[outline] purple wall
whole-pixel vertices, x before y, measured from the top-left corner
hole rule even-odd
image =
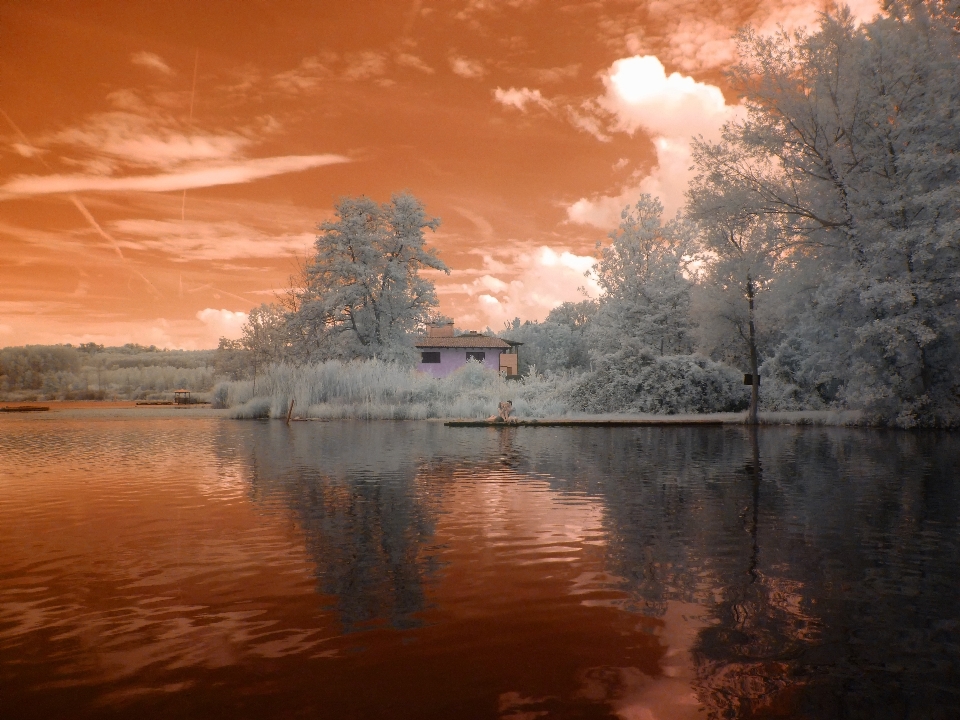
[[[503,351],[499,348],[484,348],[417,348],[418,353],[423,352],[441,352],[441,363],[418,363],[418,369],[438,378],[447,376],[466,363],[466,352],[480,351],[485,353],[483,366],[499,372],[499,355]]]

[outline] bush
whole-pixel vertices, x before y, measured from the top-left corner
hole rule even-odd
[[[732,412],[745,410],[749,403],[749,391],[742,384],[741,374],[733,368],[696,355],[658,356],[642,352],[622,352],[612,357],[595,371],[584,374],[570,392],[571,407],[591,413],[632,412],[662,414]]]

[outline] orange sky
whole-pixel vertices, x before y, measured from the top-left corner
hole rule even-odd
[[[762,28],[809,23],[819,6],[804,0],[587,2],[566,4],[535,0],[414,0],[406,2],[273,2],[94,0],[75,2],[0,1],[0,345],[90,341],[192,348],[213,347],[220,335],[236,336],[247,310],[274,297],[310,250],[314,230],[339,196],[365,194],[382,201],[399,189],[413,192],[443,224],[430,240],[453,272],[436,277],[442,310],[465,328],[501,327],[507,318],[542,319],[554,305],[597,290],[584,276],[596,241],[617,223],[620,208],[644,190],[661,194],[670,213],[679,206],[687,174],[686,142],[695,133],[710,135],[739,112],[736,98],[725,92],[722,73],[733,57],[732,34],[743,23]],[[867,18],[876,7],[872,0],[857,0],[857,15]]]

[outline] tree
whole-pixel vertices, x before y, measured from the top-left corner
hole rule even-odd
[[[379,204],[366,197],[344,198],[335,206],[335,220],[320,224],[313,258],[305,267],[304,286],[298,290],[290,318],[291,341],[300,359],[353,358],[410,359],[413,353],[407,335],[424,324],[438,303],[433,283],[419,275],[425,267],[449,273],[448,267],[425,244],[424,229],[436,230],[440,221],[427,215],[421,202],[410,194],[397,194],[387,203]]]
[[[595,269],[596,279],[605,292],[600,299],[599,309],[592,321],[592,334],[597,352],[602,355],[617,351],[622,346],[624,338],[632,338],[655,354],[664,355],[689,353],[692,348],[690,317],[690,281],[682,274],[691,250],[692,235],[689,227],[678,219],[663,225],[661,219],[663,208],[659,200],[644,194],[633,208],[624,208],[620,228],[610,233],[611,245],[603,248],[598,242],[599,256]]]
[[[714,324],[714,331],[735,332],[742,342],[745,349],[751,376],[751,399],[748,415],[749,424],[757,424],[760,398],[760,353],[758,345],[757,314],[758,295],[769,289],[776,278],[777,270],[790,260],[790,252],[796,244],[796,238],[775,217],[756,212],[747,199],[750,193],[734,180],[715,172],[713,163],[720,151],[700,143],[694,149],[694,165],[698,172],[688,191],[687,217],[699,225],[702,267],[700,273],[714,318],[723,322]],[[737,149],[726,147],[725,152],[732,153]]]
[[[845,7],[823,16],[818,31],[762,37],[749,30],[740,35],[741,62],[731,76],[748,109],[746,120],[726,125],[720,143],[695,142],[694,154],[704,182],[730,198],[737,194],[738,217],[750,217],[761,227],[773,221],[782,237],[800,240],[821,263],[821,281],[810,303],[810,322],[798,324],[843,381],[846,401],[874,410],[878,417],[901,424],[957,422],[960,400],[951,361],[959,354],[957,304],[960,297],[960,100],[956,79],[960,74],[960,47],[955,4],[934,1],[887,4],[887,16],[858,27]]]

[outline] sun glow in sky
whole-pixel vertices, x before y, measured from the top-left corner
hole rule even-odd
[[[249,308],[274,299],[310,252],[315,225],[330,216],[337,197],[364,194],[384,202],[395,191],[412,191],[443,224],[429,240],[453,272],[435,275],[442,311],[467,328],[499,327],[511,318],[542,319],[554,305],[598,292],[585,274],[597,240],[617,225],[621,209],[644,191],[660,195],[670,214],[683,204],[691,135],[712,136],[741,110],[722,73],[734,61],[734,32],[746,23],[764,31],[811,23],[823,5],[801,0],[714,1],[616,0],[563,4],[536,0],[414,0],[406,2],[268,2],[107,0],[84,2],[0,3],[0,300],[0,345],[64,342],[138,343],[187,348],[214,347],[220,335],[236,336]],[[859,0],[852,9],[863,19],[878,9],[872,0]]]

